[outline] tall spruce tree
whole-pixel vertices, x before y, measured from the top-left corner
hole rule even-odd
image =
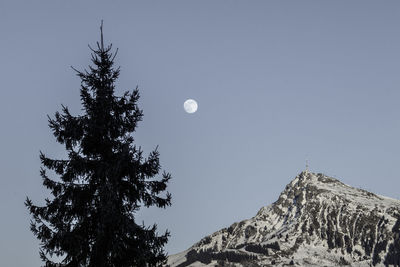
[[[158,266],[165,262],[166,254],[163,249],[169,235],[168,230],[162,235],[157,235],[155,223],[151,228],[135,222],[135,213],[143,206],[147,207],[154,206],[164,208],[171,204],[171,195],[165,191],[171,177],[169,173],[164,172],[160,174],[159,154],[157,148],[144,158],[142,150],[134,144],[134,139],[132,135],[143,115],[137,104],[139,97],[138,88],[119,97],[114,95],[115,84],[121,69],[113,67],[115,57],[118,51],[112,52],[112,45],[105,47],[103,43],[103,32],[101,26],[101,40],[96,49],[92,49],[92,66],[87,70],[76,72],[81,79],[80,97],[83,108],[83,115],[73,116],[66,106],[62,106],[62,112],[56,112],[54,118],[49,118],[49,125],[59,143],[63,144],[68,154],[68,159],[50,159],[41,152],[40,157],[42,165],[40,173],[43,180],[43,185],[51,191],[52,199],[45,199],[45,206],[35,206],[29,198],[24,202],[32,216],[31,230],[40,241],[40,256],[46,266],[89,266],[93,267]],[[56,180],[49,178],[46,169],[53,171],[60,177]],[[57,264],[53,259],[54,255],[61,259]]]

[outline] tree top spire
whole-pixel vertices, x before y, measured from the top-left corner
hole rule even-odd
[[[100,28],[101,34],[101,50],[104,50],[103,35],[103,20],[101,20],[101,24]]]

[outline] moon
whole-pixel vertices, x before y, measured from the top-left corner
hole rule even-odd
[[[192,99],[187,99],[184,103],[183,108],[184,106],[184,110],[188,113],[193,113],[197,111],[198,107],[198,105],[196,101]]]

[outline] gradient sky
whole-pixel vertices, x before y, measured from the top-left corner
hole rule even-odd
[[[310,162],[310,170],[336,177],[348,184],[399,199],[400,125],[400,1],[220,1],[113,1],[30,1],[0,1],[0,72],[1,78],[0,101],[0,158],[1,166],[0,193],[0,265],[10,267],[39,266],[38,242],[28,228],[30,217],[23,203],[27,195],[39,204],[50,194],[42,187],[40,175],[39,149],[53,157],[65,156],[63,147],[56,142],[47,124],[46,114],[52,115],[65,103],[75,115],[81,112],[79,95],[80,81],[69,66],[82,69],[90,63],[90,52],[87,46],[98,41],[100,20],[104,19],[105,40],[120,48],[116,63],[121,66],[121,75],[117,85],[117,95],[138,85],[141,93],[140,106],[144,111],[144,118],[135,134],[137,143],[147,152],[159,145],[162,167],[174,176],[168,188],[173,197],[173,205],[165,210],[155,209],[141,211],[137,216],[147,224],[158,223],[160,230],[170,229],[172,235],[166,249],[171,254],[184,250],[204,236],[240,220],[252,217],[262,207],[275,201],[288,182],[304,169],[306,157]],[[183,102],[189,98],[197,100],[200,109],[194,114],[184,113]]]

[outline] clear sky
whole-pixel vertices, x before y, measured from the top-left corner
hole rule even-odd
[[[165,210],[152,209],[141,212],[137,216],[147,224],[158,223],[161,230],[168,228],[172,235],[166,249],[171,254],[184,250],[204,236],[240,220],[254,216],[258,209],[275,201],[285,185],[303,169],[308,157],[311,170],[340,178],[345,183],[399,199],[400,125],[400,1],[127,1],[10,1],[0,1],[0,123],[0,158],[1,166],[0,193],[0,265],[10,267],[39,266],[38,242],[28,228],[30,217],[23,203],[28,194],[37,204],[50,195],[42,186],[39,174],[39,149],[53,157],[64,157],[63,147],[56,143],[47,124],[46,114],[52,115],[65,103],[76,115],[81,112],[79,95],[80,81],[69,66],[82,69],[89,64],[90,54],[87,44],[94,44],[99,38],[99,21],[104,20],[105,40],[120,48],[116,63],[122,67],[117,93],[139,86],[141,94],[140,105],[144,112],[144,118],[135,134],[137,143],[147,152],[159,145],[163,168],[174,175],[169,187],[173,197],[173,205]],[[184,113],[183,102],[189,98],[196,99],[200,107],[195,114]]]

